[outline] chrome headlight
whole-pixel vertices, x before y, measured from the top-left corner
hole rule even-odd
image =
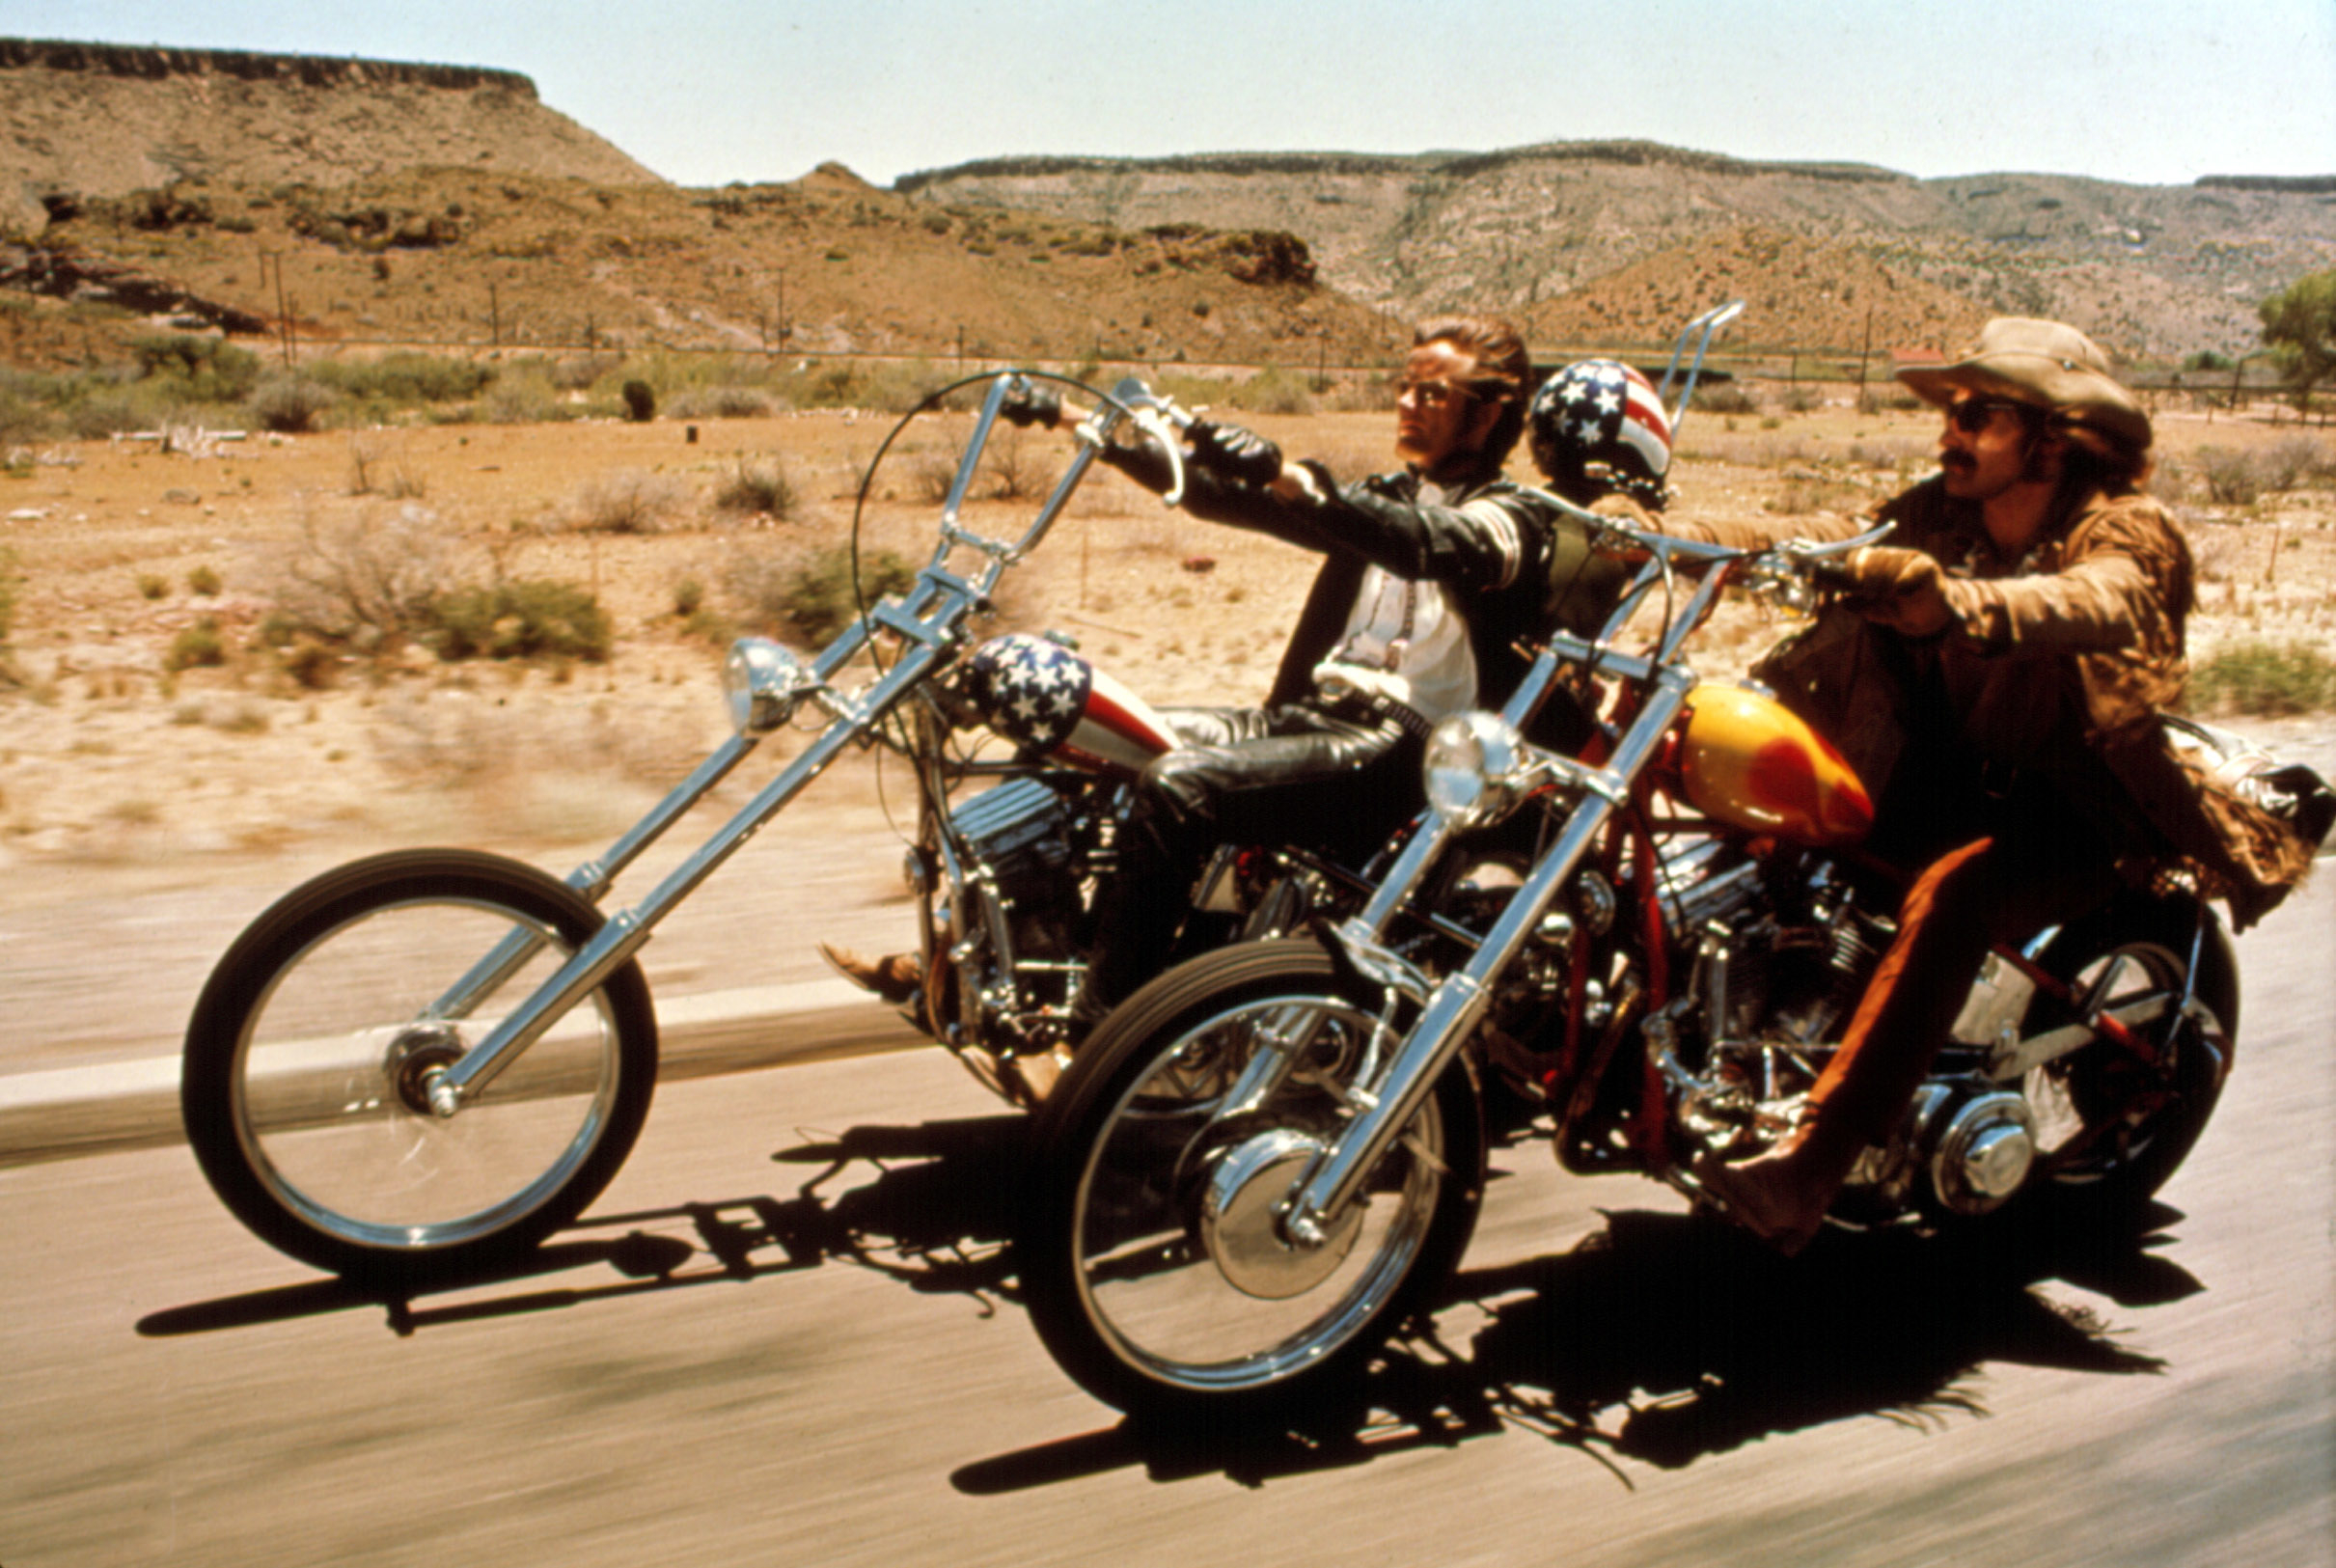
[[[1460,828],[1469,828],[1496,819],[1513,804],[1529,765],[1529,754],[1520,733],[1496,714],[1471,710],[1448,718],[1436,725],[1425,747],[1425,788],[1430,805]]]
[[[785,646],[768,638],[749,637],[732,643],[724,670],[725,697],[733,728],[739,734],[760,736],[781,728],[789,720],[803,700],[817,684],[799,657]]]

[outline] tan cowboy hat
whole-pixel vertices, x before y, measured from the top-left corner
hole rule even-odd
[[[1924,400],[1944,407],[1957,388],[2045,407],[2064,422],[2096,430],[2134,454],[2148,451],[2153,439],[2151,422],[2130,392],[2109,373],[2107,359],[2088,336],[2065,324],[2033,318],[2000,317],[1988,321],[1958,361],[1944,365],[1906,367],[1895,374]]]

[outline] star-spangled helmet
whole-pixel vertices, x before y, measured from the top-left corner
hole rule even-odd
[[[1527,419],[1532,458],[1554,492],[1584,507],[1608,492],[1619,492],[1657,511],[1670,500],[1665,481],[1672,452],[1669,422],[1653,384],[1638,371],[1611,359],[1589,359],[1571,364],[1546,380],[1533,397]]]
[[[974,651],[968,662],[963,690],[989,728],[1025,750],[1113,772],[1136,773],[1175,743],[1168,724],[1140,698],[1073,650],[1045,638],[1017,633],[992,639]]]

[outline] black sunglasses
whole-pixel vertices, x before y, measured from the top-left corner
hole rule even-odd
[[[1998,410],[2020,411],[2022,405],[2010,399],[1973,398],[1955,402],[1946,408],[1946,418],[1957,429],[1966,434],[1976,434],[1985,428]]]

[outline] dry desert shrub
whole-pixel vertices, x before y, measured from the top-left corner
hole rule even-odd
[[[2228,646],[2197,665],[2186,697],[2195,712],[2274,717],[2311,713],[2336,706],[2336,662],[2311,643],[2299,640],[2281,643],[2253,640]]]
[[[1059,473],[1047,454],[1050,448],[1021,430],[1008,429],[994,435],[983,451],[986,472],[993,484],[993,496],[1000,501],[1016,501],[1040,497],[1051,491]]]
[[[614,622],[592,593],[575,584],[553,580],[499,577],[493,584],[455,586],[438,594],[431,605],[432,625],[424,637],[441,660],[452,663],[471,658],[607,662],[614,645]]]
[[[1010,502],[1036,500],[1050,492],[1060,474],[1049,455],[1053,437],[1032,437],[1026,432],[1001,426],[984,447],[977,480],[986,479],[986,485],[976,482],[969,487],[969,499],[986,492],[989,499]],[[963,460],[962,449],[915,446],[891,460],[905,464],[907,494],[935,506],[946,503]]]
[[[1759,413],[1762,405],[1758,394],[1746,383],[1736,381],[1715,382],[1707,379],[1698,386],[1693,406],[1700,412],[1722,415],[1747,415]]]
[[[228,663],[228,651],[221,626],[215,618],[206,617],[180,630],[174,638],[164,657],[164,669],[174,674],[195,668],[216,668]]]
[[[646,535],[664,533],[680,524],[691,499],[690,487],[676,477],[625,468],[590,479],[576,494],[571,509],[575,527],[582,532],[620,535]]]
[[[675,709],[596,700],[584,704],[544,692],[517,691],[498,702],[459,688],[411,691],[380,704],[369,732],[384,771],[407,784],[449,796],[500,836],[589,837],[605,834],[636,815],[647,792],[669,789],[700,762],[720,737],[719,704],[694,703]]]
[[[2231,582],[2260,574],[2259,560],[2265,544],[2245,526],[2186,515],[2180,519],[2191,549],[2198,580],[2205,584]]]
[[[732,472],[716,486],[711,501],[717,510],[766,517],[776,522],[789,522],[797,511],[799,496],[783,461],[777,457],[752,459],[741,454]]]
[[[434,513],[410,504],[392,512],[349,512],[329,520],[304,509],[298,543],[279,558],[268,594],[274,606],[266,632],[271,642],[287,646],[302,633],[365,653],[382,652],[409,641],[430,624],[432,598],[452,577],[458,547],[452,529]]]
[[[2191,457],[2191,470],[2210,501],[2223,505],[2249,506],[2259,499],[2267,487],[2263,467],[2255,452],[2215,446],[2200,447]]]
[[[376,432],[352,432],[349,441],[349,470],[348,494],[354,496],[378,495],[390,500],[416,500],[427,493],[426,478],[410,464],[401,446]]]
[[[478,417],[489,424],[508,425],[555,422],[574,418],[583,410],[569,400],[541,366],[530,364],[510,368],[496,376],[476,409]]]
[[[894,551],[881,549],[855,554],[847,545],[836,545],[807,555],[790,549],[744,547],[732,552],[722,572],[725,589],[738,610],[740,622],[751,628],[781,635],[812,647],[823,647],[864,611],[888,595],[903,593],[915,583],[915,569]]]
[[[2265,489],[2278,493],[2294,491],[2315,483],[2325,483],[2336,479],[2336,453],[2322,438],[2301,434],[2284,436],[2258,451],[2258,458]]]
[[[250,397],[249,413],[253,422],[262,429],[282,433],[300,433],[317,429],[339,398],[332,389],[319,380],[296,374],[280,374],[262,381]]]
[[[776,410],[772,395],[758,388],[732,384],[689,389],[673,396],[667,406],[668,418],[686,420],[768,418]]]
[[[930,504],[939,505],[946,501],[953,485],[960,461],[956,454],[925,449],[911,452],[905,455],[909,493]]]
[[[2336,475],[2336,461],[2322,439],[2301,434],[2286,436],[2261,447],[2234,448],[2212,445],[2200,446],[2185,459],[2161,462],[2151,488],[2162,499],[2182,499],[2201,489],[2210,502],[2229,506],[2252,506],[2267,496],[2293,492]]]

